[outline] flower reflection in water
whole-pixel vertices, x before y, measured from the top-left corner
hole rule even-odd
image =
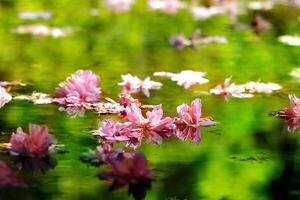
[[[16,175],[9,166],[5,165],[7,164],[1,160],[0,161],[0,190],[1,188],[12,187],[26,187],[26,184],[19,178]]]
[[[30,157],[22,156],[13,156],[11,157],[13,165],[17,167],[15,168],[18,168],[18,170],[30,173],[41,173],[46,174],[48,170],[53,169],[56,167],[57,163],[56,159],[50,156],[47,156],[43,158]]]

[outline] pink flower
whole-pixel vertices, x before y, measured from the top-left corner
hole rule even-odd
[[[178,0],[149,0],[148,3],[150,9],[155,10],[161,10],[166,13],[171,14],[172,14],[176,13],[179,9],[187,7],[185,3]]]
[[[225,79],[224,83],[218,85],[214,88],[210,90],[210,93],[213,94],[221,96],[224,96],[225,100],[228,100],[228,97],[231,96],[239,98],[249,98],[254,97],[254,95],[247,92],[244,85],[237,85],[234,83],[230,83],[231,79],[232,78],[228,78],[226,79]]]
[[[12,96],[5,90],[6,89],[0,86],[0,108],[4,106],[6,104],[12,100]]]
[[[101,93],[101,91],[99,87],[98,87],[100,80],[99,76],[95,75],[92,71],[88,70],[78,70],[74,75],[73,73],[70,77],[69,76],[65,82],[59,84],[59,86],[56,91],[55,96],[57,102],[62,105],[75,104],[75,105],[79,104],[88,103],[97,103],[99,100]]]
[[[156,90],[160,89],[162,85],[161,83],[150,80],[150,77],[148,77],[143,81],[137,77],[130,74],[125,74],[127,75],[122,75],[123,82],[118,83],[118,85],[123,87],[122,93],[129,94],[143,92],[145,96],[149,97],[150,95],[149,89],[150,90],[154,89]]]
[[[182,51],[185,47],[190,46],[192,46],[192,44],[191,40],[187,38],[182,34],[179,35],[170,37],[169,40],[170,45],[180,51]]]
[[[201,127],[206,126],[214,125],[215,123],[214,121],[208,118],[201,118],[201,103],[199,99],[195,99],[190,106],[186,104],[181,105],[177,107],[178,118],[175,123],[177,127],[177,129],[176,134],[178,138],[185,141],[189,138],[191,138],[192,139],[194,143],[198,144],[200,141],[200,136],[199,134]]]
[[[113,181],[113,183],[111,187],[111,189],[117,189],[124,186],[128,185],[137,184],[142,181],[150,181],[154,179],[152,171],[147,168],[147,161],[143,155],[138,153],[123,153],[118,156],[118,158],[110,160],[109,163],[111,166],[111,170],[104,172],[100,174],[100,179],[105,180],[109,180]]]
[[[204,84],[208,82],[209,82],[209,80],[203,77],[207,74],[206,73],[197,71],[188,70],[184,70],[177,74],[168,72],[156,72],[155,71],[154,76],[161,76],[169,78],[173,81],[177,81],[177,85],[182,86],[185,88],[183,89],[187,89],[196,84]]]
[[[112,120],[105,120],[97,131],[95,131],[95,135],[99,137],[100,139],[100,144],[104,143],[111,144],[118,142],[125,142],[127,146],[134,148],[140,147],[143,136],[143,134],[140,130],[136,130],[134,126],[131,122],[117,123]]]
[[[31,124],[29,124],[29,134],[23,132],[22,128],[19,127],[16,132],[12,134],[10,141],[11,146],[9,150],[10,150],[10,154],[15,155],[29,156],[36,157],[44,157],[48,155],[49,154],[53,144],[53,138],[48,132],[48,128],[47,126],[43,126]]]
[[[14,174],[14,173],[4,162],[0,160],[0,189],[4,187],[26,187],[26,184]]]
[[[276,116],[277,116],[285,120],[288,125],[288,129],[289,131],[293,131],[300,130],[300,100],[294,95],[289,95],[290,103],[291,104],[287,107],[278,112],[277,112]]]

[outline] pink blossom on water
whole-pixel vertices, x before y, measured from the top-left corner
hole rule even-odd
[[[225,79],[224,83],[218,85],[214,88],[210,90],[210,93],[215,95],[224,96],[225,99],[227,100],[229,96],[231,96],[239,98],[250,98],[255,96],[252,94],[247,93],[247,92],[244,86],[240,85],[236,85],[235,83],[230,83],[231,79],[232,78],[228,78],[226,79]]]
[[[247,92],[252,93],[264,93],[268,94],[273,92],[274,91],[282,89],[282,88],[283,87],[278,84],[274,83],[268,83],[256,82],[252,81],[247,83],[241,86],[243,86]]]
[[[193,100],[190,106],[186,104],[183,104],[177,107],[178,118],[175,123],[177,128],[176,134],[178,138],[185,141],[189,138],[191,138],[192,139],[194,143],[198,144],[200,141],[200,131],[201,127],[205,126],[209,126],[217,123],[208,118],[201,118],[201,101],[198,99]]]
[[[54,142],[53,136],[48,133],[48,127],[39,125],[29,124],[29,132],[28,134],[24,132],[23,132],[22,128],[19,127],[16,131],[16,133],[13,133],[10,140],[11,147],[10,147],[9,151],[11,155],[31,156],[34,157],[45,157],[51,152]]]
[[[141,129],[144,133],[147,141],[152,141],[157,144],[161,144],[163,138],[164,139],[169,138],[173,136],[174,132],[173,119],[169,117],[163,118],[163,111],[160,105],[156,107],[151,111],[146,112],[146,119],[143,115],[141,110],[137,105],[133,104],[129,107],[127,107],[127,113],[126,118],[134,124],[136,129]]]
[[[185,47],[190,46],[194,45],[193,44],[190,39],[185,37],[183,34],[180,34],[176,36],[172,36],[169,38],[169,42],[171,46],[178,50],[182,51]]]
[[[12,100],[12,96],[5,90],[6,89],[0,86],[0,108],[4,106],[6,104]]]
[[[104,1],[110,11],[118,13],[121,13],[126,12],[130,10],[132,6],[135,1],[136,0],[106,0]]]
[[[135,76],[133,76],[130,74],[125,74],[127,75],[122,75],[122,78],[123,82],[118,83],[118,85],[123,87],[122,93],[130,94],[135,93],[143,92],[145,96],[149,97],[150,95],[149,89],[150,90],[154,89],[156,90],[160,89],[162,85],[161,83],[153,81],[148,77],[142,81],[142,80]]]
[[[288,107],[284,108],[278,112],[277,112],[276,116],[277,116],[283,119],[287,122],[288,126],[288,130],[291,131],[300,130],[300,100],[294,95],[289,95],[290,104]]]
[[[22,180],[18,178],[15,174],[4,162],[0,160],[0,189],[4,187],[26,187],[26,185]]]
[[[112,120],[104,120],[101,125],[99,129],[94,132],[95,135],[100,138],[100,143],[113,144],[117,142],[125,142],[127,146],[131,147],[135,149],[141,145],[142,137],[143,139],[143,134],[139,129],[135,129],[135,125],[130,122],[123,122],[125,123],[116,122]]]
[[[169,14],[173,14],[177,12],[179,9],[186,8],[186,3],[178,0],[148,0],[148,5],[151,10],[160,10],[164,12]]]
[[[186,89],[187,89],[196,84],[204,84],[208,82],[209,82],[209,80],[203,77],[207,74],[206,73],[197,71],[188,70],[184,70],[179,73],[161,72],[156,72],[155,71],[154,76],[161,76],[170,78],[172,81],[176,81],[178,85],[182,86]]]
[[[99,99],[101,94],[101,90],[98,86],[100,81],[100,77],[93,73],[92,71],[88,70],[79,70],[73,74],[69,77],[62,83],[60,83],[55,93],[56,102],[57,102],[62,105],[74,104],[95,103],[99,102]]]
[[[111,188],[112,189],[117,189],[124,186],[128,185],[137,184],[142,181],[152,181],[154,178],[153,173],[148,167],[147,161],[143,154],[136,153],[124,153],[119,155],[117,159],[113,159],[109,161],[110,169],[109,171],[103,172],[99,175],[100,179],[105,180],[109,180],[113,182]]]

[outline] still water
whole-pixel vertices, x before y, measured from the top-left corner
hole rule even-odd
[[[300,83],[288,75],[292,69],[300,66],[299,48],[285,45],[278,42],[277,37],[283,34],[300,34],[300,24],[296,19],[300,12],[295,8],[284,6],[261,12],[272,22],[273,26],[270,30],[258,35],[249,28],[239,28],[233,24],[229,17],[222,15],[203,21],[195,21],[188,12],[183,10],[174,15],[170,15],[160,12],[145,12],[146,6],[143,1],[139,1],[130,12],[120,14],[110,13],[99,1],[39,0],[24,1],[0,0],[0,81],[22,80],[28,85],[13,91],[13,95],[29,94],[35,91],[53,94],[58,84],[78,69],[90,69],[101,77],[102,99],[106,96],[116,100],[121,89],[117,84],[121,79],[122,74],[131,73],[143,79],[157,71],[179,72],[187,69],[206,72],[210,83],[195,86],[187,90],[164,78],[154,77],[153,79],[164,84],[161,90],[151,91],[151,97],[147,98],[142,94],[133,95],[145,104],[162,104],[165,114],[175,116],[177,105],[190,102],[196,98],[202,98],[203,116],[211,116],[220,124],[202,129],[202,142],[197,146],[190,141],[182,142],[177,139],[165,141],[159,147],[151,143],[142,145],[138,151],[144,154],[155,174],[155,179],[146,193],[146,199],[224,199],[262,199],[300,199],[300,161],[299,157],[300,145],[299,133],[288,133],[286,123],[269,114],[275,112],[288,105],[288,94],[300,95],[298,87]],[[23,101],[13,101],[0,109],[0,142],[9,142],[9,133],[16,131],[16,127],[26,127],[29,123],[46,124],[58,143],[65,146],[65,152],[55,154],[47,161],[43,172],[33,173],[24,170],[19,173],[30,187],[24,189],[8,188],[0,189],[0,199],[21,199],[25,200],[38,199],[72,200],[87,199],[132,199],[125,187],[110,193],[109,183],[100,180],[97,176],[105,167],[96,167],[81,161],[81,154],[98,146],[90,131],[97,129],[99,122],[112,116],[100,116],[90,110],[84,117],[71,118],[64,112],[59,112],[57,105],[36,105]],[[230,98],[227,102],[222,97],[209,95],[207,91],[231,75],[234,82],[241,83],[249,81],[275,82],[283,86],[282,90],[268,95],[260,94],[253,98],[247,99]],[[204,34],[226,36],[229,44],[210,44],[178,51],[169,45],[167,39],[171,35],[183,33],[189,35],[197,29],[201,29]],[[17,26],[31,23],[62,27],[72,27],[73,33],[66,37],[57,38],[15,34],[11,31]],[[53,13],[53,18],[48,20],[38,19],[32,22],[18,18],[18,12],[47,9]],[[243,15],[239,16],[237,24],[249,24],[254,14],[252,10]],[[9,156],[2,154],[0,158],[15,169],[13,160]],[[91,15],[90,11],[97,8],[100,15]]]

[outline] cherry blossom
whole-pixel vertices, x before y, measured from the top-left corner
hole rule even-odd
[[[48,127],[39,125],[29,124],[29,132],[28,134],[24,132],[23,132],[22,128],[19,127],[16,131],[16,133],[13,133],[11,137],[10,142],[11,145],[9,149],[10,154],[13,155],[29,156],[42,158],[43,157],[47,156],[53,149],[54,142],[54,138],[48,132]]]
[[[182,86],[186,89],[187,89],[196,84],[204,84],[208,82],[209,82],[209,80],[203,77],[207,74],[206,73],[197,71],[188,70],[184,70],[177,74],[168,72],[156,72],[155,71],[154,76],[161,76],[170,78],[172,81],[176,81],[178,85]]]
[[[300,37],[296,36],[284,35],[282,37],[281,35],[278,39],[281,43],[286,44],[290,46],[300,46]]]
[[[191,138],[196,145],[200,142],[200,131],[201,127],[214,125],[217,123],[215,122],[209,118],[201,118],[201,101],[198,99],[193,100],[190,106],[186,104],[183,104],[177,107],[178,118],[175,123],[177,129],[176,134],[178,138],[185,141],[189,138]]]
[[[54,27],[50,27],[46,25],[40,24],[34,24],[30,25],[21,25],[17,27],[12,31],[19,34],[30,34],[34,36],[39,36],[41,37],[50,36],[54,38],[65,37],[69,35],[73,32],[71,28],[69,27],[62,28]]]
[[[148,0],[148,5],[151,10],[160,10],[166,13],[172,14],[176,13],[179,9],[186,8],[186,3],[182,2],[178,0]]]
[[[95,103],[99,102],[99,99],[101,94],[101,90],[98,86],[100,81],[100,77],[94,74],[92,71],[88,70],[79,70],[73,74],[69,77],[67,78],[65,82],[59,84],[59,86],[56,90],[54,97],[56,98],[56,102],[62,105],[74,104]]]
[[[123,87],[122,93],[130,94],[135,93],[143,92],[145,96],[149,97],[150,95],[149,89],[150,90],[154,89],[156,90],[160,89],[162,85],[161,83],[153,81],[148,77],[143,81],[137,77],[130,74],[120,76],[122,77],[123,82],[118,83],[118,85]]]
[[[108,7],[110,11],[118,13],[121,13],[129,11],[131,8],[131,7],[135,1],[133,0],[106,0],[104,1],[107,6]]]
[[[21,19],[26,20],[33,20],[40,19],[47,20],[52,18],[53,16],[54,15],[50,12],[46,11],[34,11],[36,12],[30,11],[26,11],[19,13],[18,17]]]
[[[12,100],[12,96],[5,90],[6,89],[0,86],[0,108],[4,106],[6,104]]]
[[[294,95],[289,95],[290,104],[288,107],[284,108],[275,114],[277,116],[285,120],[288,126],[288,130],[291,131],[299,131],[300,129],[300,100]]]

